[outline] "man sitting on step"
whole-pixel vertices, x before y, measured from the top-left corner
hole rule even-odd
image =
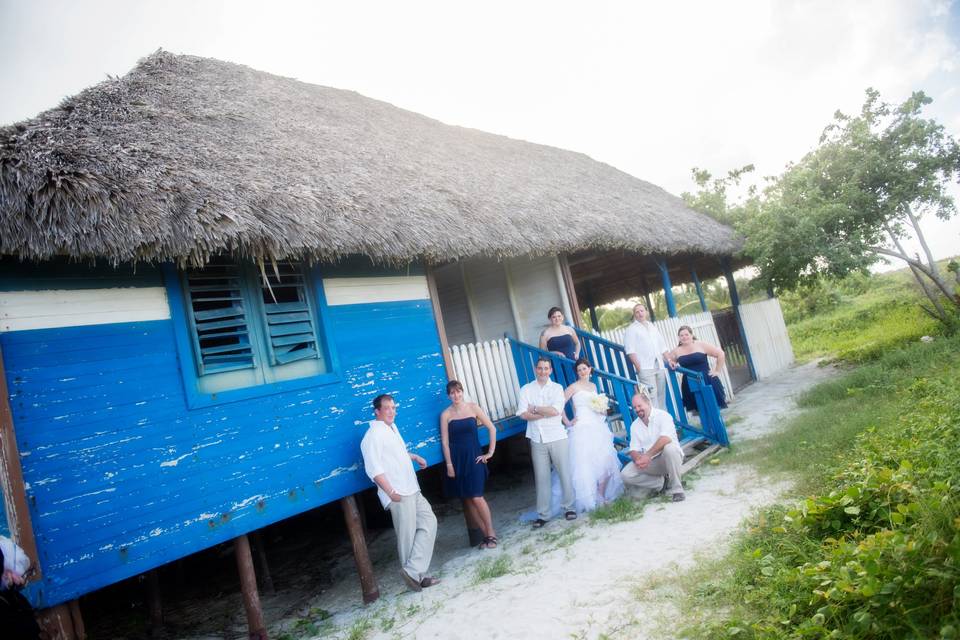
[[[642,385],[641,391],[632,397],[632,406],[638,417],[631,423],[628,454],[632,461],[621,470],[622,481],[629,487],[650,490],[650,497],[657,495],[665,491],[671,495],[674,502],[684,501],[685,496],[681,481],[681,470],[683,459],[683,452],[679,444],[673,420],[669,413],[651,406],[651,401]]]

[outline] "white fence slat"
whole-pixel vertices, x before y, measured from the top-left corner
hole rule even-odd
[[[494,361],[492,355],[490,342],[485,342],[481,344],[483,359],[485,365],[487,374],[484,379],[488,389],[488,399],[490,403],[490,410],[487,415],[496,415],[498,420],[503,414],[504,410],[503,405],[503,401],[497,381],[497,375]]]

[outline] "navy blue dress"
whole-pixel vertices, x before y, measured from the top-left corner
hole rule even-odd
[[[724,388],[718,377],[709,375],[710,366],[706,353],[695,352],[690,354],[679,356],[677,360],[678,364],[685,368],[702,373],[705,381],[709,381],[714,391],[717,403],[720,408],[727,407]],[[686,374],[684,374],[681,385],[682,402],[685,408],[690,411],[698,411],[695,396],[689,387]]]
[[[552,337],[547,340],[547,350],[550,351],[562,352],[566,357],[573,360],[576,350],[576,341],[568,334],[563,334],[563,335]]]
[[[485,483],[488,473],[486,464],[476,462],[477,457],[482,454],[478,436],[478,424],[475,416],[461,419],[451,419],[448,423],[448,432],[450,456],[455,472],[455,477],[444,476],[444,492],[449,497],[466,498],[483,496]]]

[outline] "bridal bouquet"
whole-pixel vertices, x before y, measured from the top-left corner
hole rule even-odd
[[[604,394],[600,393],[593,396],[590,400],[589,405],[592,410],[599,414],[606,415],[609,405],[609,398]]]

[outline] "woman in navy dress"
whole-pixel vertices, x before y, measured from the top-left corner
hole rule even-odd
[[[548,319],[550,323],[542,333],[540,339],[540,348],[575,361],[579,358],[580,346],[579,339],[572,328],[564,324],[564,316],[562,310],[557,307],[552,307],[548,312]]]
[[[696,339],[690,326],[684,325],[678,329],[679,346],[667,355],[671,363],[704,374],[704,380],[713,388],[717,403],[720,408],[727,407],[723,385],[718,376],[718,372],[725,366],[725,355],[722,349],[711,344]],[[694,412],[698,410],[695,397],[689,386],[687,376],[684,374],[681,386],[681,392],[683,404],[686,409]],[[716,359],[716,366],[711,369],[709,363],[708,356]]]
[[[446,476],[444,480],[444,490],[447,496],[461,498],[469,528],[479,528],[483,534],[483,541],[478,548],[496,548],[498,541],[493,526],[491,512],[483,496],[488,471],[486,464],[493,456],[496,446],[496,428],[480,406],[464,400],[463,385],[454,379],[447,384],[447,392],[452,404],[441,415],[440,421],[441,443],[446,466]],[[490,437],[488,452],[484,454],[481,449],[477,431],[480,426],[486,427]]]

